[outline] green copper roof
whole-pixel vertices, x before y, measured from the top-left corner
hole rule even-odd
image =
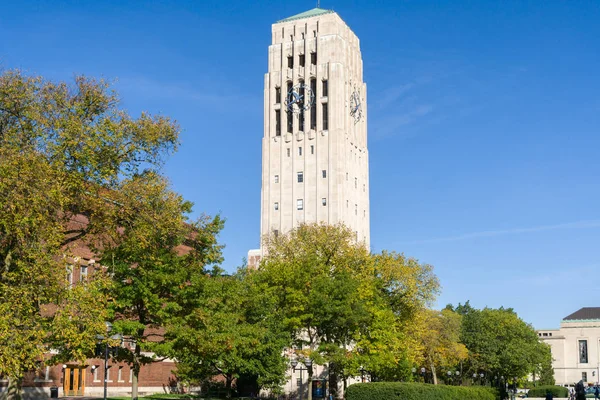
[[[287,22],[290,21],[300,19],[313,17],[322,15],[327,14],[334,13],[334,11],[332,10],[328,10],[319,8],[316,8],[309,10],[299,14],[294,15],[290,17],[277,21],[277,23]]]

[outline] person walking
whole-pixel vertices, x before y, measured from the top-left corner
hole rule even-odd
[[[549,391],[546,392],[545,400],[553,400],[553,396],[551,392]]]
[[[600,389],[598,385],[595,386],[594,395],[596,400],[600,397]]]

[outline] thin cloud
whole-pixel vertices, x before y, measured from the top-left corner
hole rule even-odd
[[[549,231],[567,229],[573,229],[596,228],[600,227],[600,220],[596,219],[551,225],[544,225],[533,227],[507,229],[503,230],[492,230],[475,232],[452,236],[442,237],[405,242],[402,244],[420,244],[446,242],[458,241],[465,240],[498,236]]]

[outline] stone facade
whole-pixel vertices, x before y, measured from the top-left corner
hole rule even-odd
[[[539,338],[551,346],[556,384],[561,385],[572,385],[580,380],[590,385],[598,383],[600,372],[600,307],[584,308],[566,317],[560,322],[560,329],[538,330]]]
[[[268,69],[264,82],[264,132],[262,149],[261,236],[285,233],[303,223],[323,222],[329,224],[343,223],[355,232],[357,241],[370,246],[369,184],[367,135],[366,85],[363,81],[363,65],[358,38],[337,14],[328,10],[314,9],[272,24],[272,41],[268,53]],[[288,106],[290,90],[304,95],[304,111]],[[352,112],[358,104],[360,112]]]

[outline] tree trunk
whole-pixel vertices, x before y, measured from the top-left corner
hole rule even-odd
[[[16,400],[21,400],[21,388],[22,380],[17,378],[10,378],[9,376],[6,392],[2,393],[1,399]]]
[[[308,400],[312,400],[312,379],[313,373],[312,366],[308,368],[307,367],[309,376],[308,379],[308,391],[307,398]]]
[[[136,343],[133,360],[132,388],[132,400],[138,400],[138,385],[139,375],[141,367],[139,361],[141,353],[141,347]]]
[[[227,374],[226,377],[226,396],[229,400],[231,398],[232,382],[233,378],[232,374]]]
[[[437,379],[435,366],[431,358],[429,360],[431,372],[432,374],[432,381],[434,385],[436,385],[438,384]]]

